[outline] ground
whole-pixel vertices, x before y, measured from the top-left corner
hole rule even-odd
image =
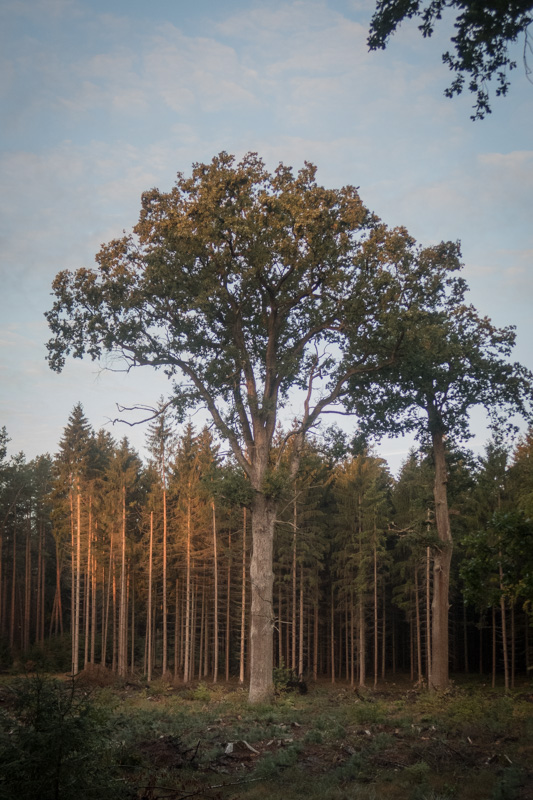
[[[243,687],[202,683],[187,688],[158,680],[148,686],[141,680],[91,689],[87,680],[78,691],[90,691],[93,702],[107,709],[123,779],[134,796],[143,800],[182,799],[193,797],[229,800],[271,798],[318,800],[342,800],[350,798],[408,800],[533,800],[533,686],[526,683],[507,694],[473,678],[437,695],[414,689],[405,681],[383,683],[375,690],[356,690],[348,685],[311,684],[306,695],[283,691],[272,705],[249,707]]]

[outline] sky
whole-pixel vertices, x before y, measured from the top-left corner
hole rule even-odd
[[[318,165],[318,182],[333,189],[348,184],[358,186],[363,202],[391,226],[404,225],[422,245],[460,239],[470,302],[499,326],[516,325],[515,358],[533,370],[533,89],[522,63],[523,41],[513,50],[517,63],[507,98],[492,98],[493,113],[483,121],[471,122],[473,98],[467,93],[451,101],[442,95],[452,76],[441,61],[453,23],[446,17],[431,39],[424,41],[414,22],[404,23],[385,51],[369,53],[366,40],[374,3],[366,0],[150,0],[3,0],[0,9],[0,425],[7,427],[11,453],[23,451],[29,459],[45,452],[54,454],[72,408],[80,400],[92,425],[129,438],[142,453],[146,429],[109,422],[119,416],[118,406],[153,405],[170,389],[163,375],[144,369],[126,374],[106,371],[92,362],[69,359],[61,375],[51,372],[46,361],[47,324],[43,314],[52,306],[51,283],[59,270],[91,267],[100,245],[130,229],[138,219],[141,192],[153,187],[169,191],[178,171],[189,175],[192,163],[208,161],[222,149],[239,157],[249,151],[258,152],[271,170],[281,161],[298,169],[306,159]],[[396,471],[411,442],[402,439],[383,443],[379,449]],[[473,448],[480,453],[487,435],[480,417],[473,417]]]

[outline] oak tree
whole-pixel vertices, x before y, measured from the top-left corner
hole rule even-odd
[[[449,264],[437,248],[419,260],[413,242],[403,229],[389,230],[365,208],[354,186],[331,191],[317,184],[314,165],[307,163],[296,175],[282,163],[271,175],[256,153],[247,154],[240,163],[223,151],[208,164],[194,164],[191,177],[179,174],[174,188],[167,193],[154,189],[143,194],[140,218],[132,233],[103,246],[96,258],[97,268],[58,273],[53,285],[56,300],[47,317],[53,336],[48,345],[50,367],[60,372],[68,355],[98,359],[106,353],[123,360],[128,368],[147,366],[163,370],[172,382],[171,401],[178,411],[204,405],[225,440],[252,487],[251,630],[251,664],[250,701],[259,702],[271,697],[273,648],[272,568],[273,536],[281,481],[276,469],[284,447],[273,453],[272,444],[280,409],[290,401],[300,404],[293,430],[288,480],[295,476],[305,435],[323,411],[342,402],[350,377],[375,374],[393,362],[413,312],[446,276]]]

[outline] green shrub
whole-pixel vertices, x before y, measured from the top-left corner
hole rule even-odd
[[[205,703],[209,703],[211,699],[211,694],[210,690],[204,682],[200,682],[197,687],[190,691],[189,696],[190,699],[196,701]]]
[[[279,667],[275,667],[273,670],[273,682],[276,693],[280,693],[288,690],[291,684],[295,681],[294,671],[285,665],[283,659],[282,659]]]
[[[107,797],[118,798],[128,796],[127,787],[120,778],[114,759],[114,749],[108,723],[102,710],[94,704],[88,695],[80,690],[74,680],[66,683],[38,676],[20,679],[13,684],[6,708],[0,716],[0,762],[3,766],[0,776],[0,795],[3,800],[77,800],[102,800]]]

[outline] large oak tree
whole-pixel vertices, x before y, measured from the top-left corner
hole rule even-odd
[[[300,406],[291,435],[289,479],[296,474],[304,436],[323,411],[341,403],[351,377],[374,375],[394,362],[406,329],[413,326],[419,308],[439,297],[457,263],[448,245],[419,251],[404,229],[388,230],[363,204],[355,187],[329,190],[317,185],[314,166],[308,163],[296,174],[282,164],[270,175],[257,154],[247,154],[240,163],[224,152],[208,163],[194,165],[191,178],[179,174],[174,188],[167,194],[154,189],[143,194],[140,218],[132,233],[103,246],[97,256],[97,268],[59,272],[53,284],[56,300],[47,317],[53,336],[48,345],[50,366],[60,372],[67,356],[99,358],[108,353],[123,360],[129,368],[147,366],[164,370],[172,382],[171,401],[178,410],[202,405],[208,409],[221,436],[226,439],[253,489],[252,512],[251,702],[268,700],[272,692],[272,566],[273,536],[282,474],[276,468],[283,456],[283,447],[271,448],[280,409],[290,400]]]

